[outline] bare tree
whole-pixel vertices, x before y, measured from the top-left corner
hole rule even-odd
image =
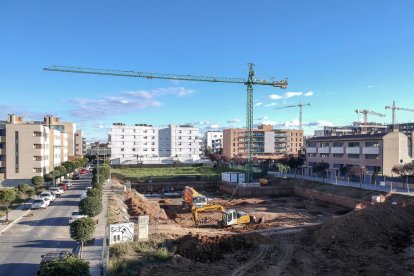
[[[409,176],[414,176],[414,164],[412,163],[406,163],[404,164],[400,164],[396,165],[392,168],[392,172],[400,176],[403,180],[403,181],[405,180],[407,190],[408,188],[408,180]]]
[[[362,166],[354,166],[352,167],[351,167],[348,173],[349,176],[358,176],[360,180],[360,185],[362,188],[362,183],[363,175],[368,171],[366,167]]]

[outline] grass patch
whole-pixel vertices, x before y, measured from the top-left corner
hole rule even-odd
[[[229,168],[222,168],[200,167],[173,167],[169,168],[165,167],[163,168],[130,168],[116,169],[112,169],[112,173],[116,173],[122,175],[126,177],[134,177],[138,178],[143,177],[163,177],[186,176],[217,176],[224,172],[229,171]],[[235,169],[231,171],[236,171]]]
[[[108,275],[135,275],[139,274],[140,269],[149,264],[159,263],[168,259],[173,256],[174,248],[169,246],[167,237],[164,235],[157,234],[155,235],[151,235],[149,241],[143,242],[132,242],[114,245],[110,247],[110,257],[108,271]]]

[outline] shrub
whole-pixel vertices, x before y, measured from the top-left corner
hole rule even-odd
[[[53,180],[53,174],[51,173],[46,174],[44,176],[44,180],[45,182],[49,182]]]
[[[40,269],[40,275],[50,276],[55,275],[69,275],[88,276],[90,275],[89,268],[89,263],[86,261],[76,256],[72,255],[67,257],[54,260],[50,262],[43,264]]]
[[[17,188],[19,192],[19,193],[23,194],[25,198],[33,196],[35,193],[35,189],[31,186],[27,184],[19,184]]]
[[[88,190],[87,195],[89,197],[94,197],[101,198],[102,196],[102,194],[103,190],[97,187],[93,187],[92,189]]]
[[[39,191],[43,189],[45,181],[46,175],[44,177],[40,176],[35,176],[31,179],[31,183],[32,183],[36,191]]]
[[[80,201],[79,208],[81,212],[89,216],[89,217],[93,217],[99,214],[102,210],[102,203],[101,198],[97,197],[90,197],[88,196]]]

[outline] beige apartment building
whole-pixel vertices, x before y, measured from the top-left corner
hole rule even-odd
[[[305,163],[307,167],[306,174],[311,174],[313,165],[317,163],[328,163],[331,170],[339,170],[346,165],[355,166],[366,167],[369,173],[379,173],[388,176],[392,175],[391,171],[394,166],[401,163],[413,162],[412,148],[413,150],[413,140],[409,139],[407,135],[397,131],[393,131],[395,132],[353,135],[314,137],[307,140],[306,151],[306,161]]]
[[[267,125],[263,124],[258,126],[258,128],[253,130],[253,143],[252,148],[254,157],[260,159],[278,159],[288,155],[297,155],[303,146],[304,141],[303,138],[303,130],[274,129],[272,125]],[[238,156],[244,158],[247,156],[246,144],[246,130],[242,128],[223,129],[223,155],[230,159]]]
[[[76,155],[75,150],[76,146],[75,145],[75,136],[77,131],[76,126],[76,124],[72,122],[62,122],[59,118],[52,115],[45,115],[44,118],[44,124],[49,127],[53,126],[54,128],[58,129],[67,134],[67,144],[68,157],[72,157]]]
[[[0,179],[8,179],[12,180],[29,179],[35,176],[41,176],[52,171],[55,167],[68,160],[69,151],[69,135],[65,131],[65,126],[58,123],[59,119],[47,114],[43,121],[24,121],[23,117],[12,114],[8,116],[7,121],[0,121]]]
[[[80,130],[76,130],[74,138],[75,148],[75,153],[74,151],[75,156],[83,156],[84,154],[85,149],[84,146],[85,146],[84,144],[85,142],[83,136],[83,131],[79,129]]]

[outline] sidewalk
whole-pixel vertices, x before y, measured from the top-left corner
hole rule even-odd
[[[324,181],[322,177],[309,176],[299,175],[290,174],[287,174],[287,177],[292,178],[299,178],[314,181],[321,182],[322,184],[323,180],[325,184],[330,184],[334,185],[345,186],[364,189],[369,190],[374,190],[378,191],[387,192],[393,191],[394,192],[412,196],[414,196],[414,191],[412,192],[408,192],[407,189],[397,188],[392,187],[388,186],[384,186],[369,184],[362,184],[358,182],[347,181],[343,180],[337,180],[329,178],[324,178]]]
[[[25,203],[23,203],[13,210],[9,210],[9,219],[10,223],[8,224],[2,223],[6,220],[6,216],[0,217],[0,221],[2,222],[0,225],[0,234],[1,234],[7,231],[20,221],[21,218],[26,215],[30,212],[30,207],[33,200],[32,198]]]
[[[91,276],[106,275],[106,267],[104,264],[104,260],[103,253],[106,247],[106,233],[107,219],[108,199],[111,189],[111,181],[107,181],[104,185],[103,195],[102,199],[103,207],[102,212],[96,218],[98,219],[98,223],[96,226],[95,232],[93,236],[95,239],[94,245],[86,246],[83,247],[82,255],[82,259],[89,261],[90,266],[90,270]]]

